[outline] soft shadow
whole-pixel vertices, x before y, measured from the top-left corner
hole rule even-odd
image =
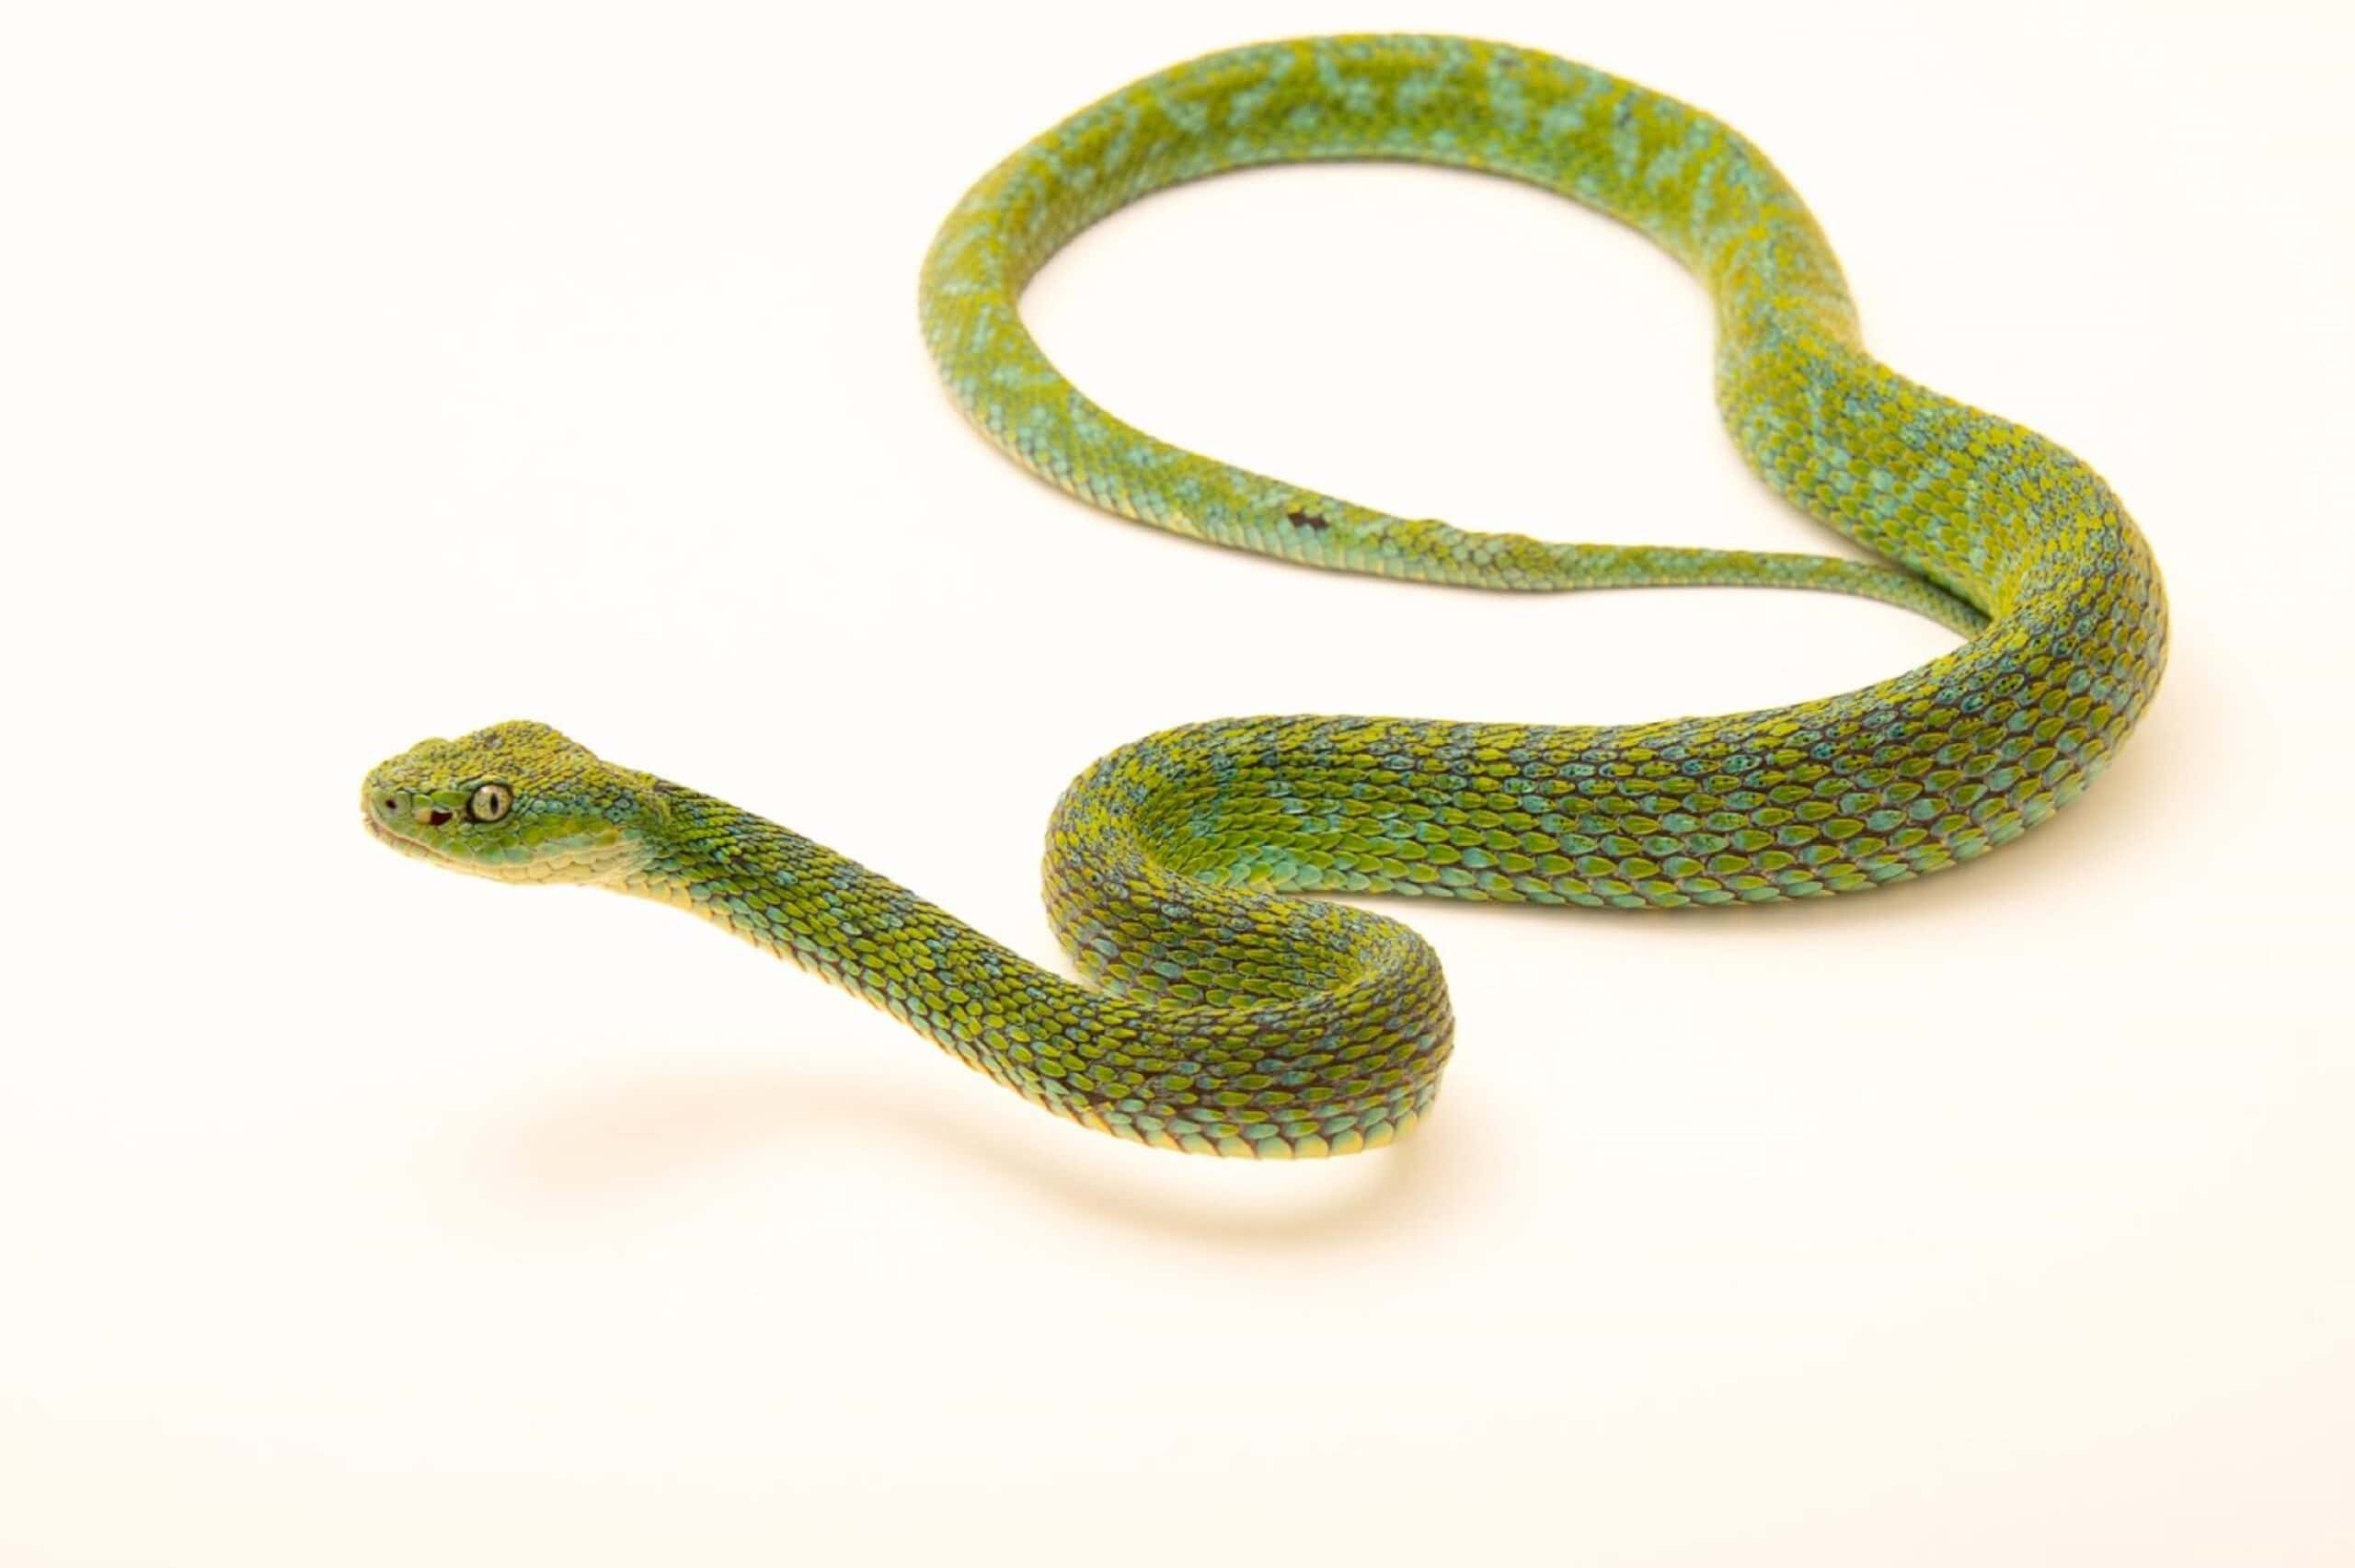
[[[1000,1090],[1005,1115],[967,1117],[878,1084],[777,1071],[701,1074],[653,1073],[604,1084],[506,1130],[490,1151],[488,1179],[532,1207],[603,1205],[752,1153],[789,1149],[843,1180],[851,1151],[889,1160],[915,1146],[990,1175],[1090,1225],[1225,1249],[1338,1246],[1416,1222],[1418,1215],[1476,1198],[1478,1162],[1456,1157],[1476,1150],[1478,1139],[1444,1108],[1398,1145],[1338,1160],[1259,1165],[1133,1146],[1051,1117]]]

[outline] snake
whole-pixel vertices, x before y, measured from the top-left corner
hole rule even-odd
[[[2037,432],[1936,394],[1871,358],[1834,254],[1791,186],[1752,143],[1706,113],[1600,70],[1505,43],[1442,36],[1343,36],[1255,44],[1176,64],[1082,109],[983,174],[939,227],[922,267],[918,317],[938,374],[969,423],[1031,473],[1102,510],[1185,537],[1315,567],[1472,589],[1530,592],[1660,585],[1765,586],[1856,594],[1932,617],[1959,641],[1917,669],[1854,691],[1763,710],[1603,727],[1315,715],[1224,717],[1172,727],[1113,750],[1080,772],[1052,810],[1044,853],[1045,906],[1069,969],[1046,967],[849,857],[731,804],[599,756],[544,723],[516,720],[413,746],[366,774],[361,814],[374,836],[410,856],[511,883],[594,885],[680,906],[868,1001],[1037,1106],[1128,1141],[1193,1152],[1273,1159],[1344,1154],[1390,1144],[1429,1116],[1455,1033],[1442,965],[1424,938],[1381,910],[1314,894],[1417,896],[1599,909],[1694,910],[1846,896],[1970,862],[2047,819],[2103,772],[2154,695],[2166,657],[2165,598],[2152,551],[2110,489],[2085,462]],[[1527,182],[1633,225],[1699,279],[1714,305],[1716,404],[1740,454],[1775,493],[1873,558],[1544,540],[1396,516],[1178,448],[1120,421],[1059,373],[1018,315],[1025,285],[1074,235],[1145,194],[1235,168],[1337,160],[1443,165]],[[1144,667],[1162,655],[1142,641],[1093,655]],[[1189,635],[1224,635],[1199,610]]]

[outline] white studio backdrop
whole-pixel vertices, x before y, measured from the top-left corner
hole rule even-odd
[[[69,6],[12,17],[0,51],[0,449],[11,866],[0,1070],[0,1564],[75,1565],[1481,1561],[1611,1565],[2341,1564],[2355,1560],[2355,1269],[2345,870],[2350,395],[2349,18],[2338,5],[1435,6],[1206,1],[1178,7]],[[1323,575],[1190,544],[1089,512],[1025,476],[964,428],[935,383],[913,321],[916,268],[934,224],[984,167],[1080,103],[1181,57],[1253,38],[1377,27],[1470,30],[1587,60],[1706,107],[1757,141],[1806,195],[1845,261],[1874,348],[1897,369],[2061,439],[2108,475],[2151,536],[2175,599],[2175,663],[2147,723],[2082,804],[1986,863],[1867,898],[1687,920],[1398,905],[1446,959],[1462,1026],[1438,1116],[1388,1155],[1292,1168],[1177,1159],[1078,1132],[959,1068],[882,1015],[669,910],[592,894],[497,888],[388,856],[355,819],[362,770],[419,738],[528,715],[850,852],[1045,961],[1036,862],[1049,805],[1088,760],[1156,727],[1229,712],[1344,711],[1581,722],[1738,709],[1856,687],[1947,647],[1938,628],[1866,602],[1723,589],[1504,599]],[[1150,200],[1077,240],[1025,302],[1045,348],[1101,402],[1157,434],[1398,511],[1556,537],[1842,549],[1745,474],[1714,418],[1705,298],[1639,237],[1532,189],[1425,169],[1338,167],[1235,176]]]

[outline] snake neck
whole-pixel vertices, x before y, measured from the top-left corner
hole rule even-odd
[[[657,786],[663,809],[645,835],[641,861],[612,884],[620,890],[683,908],[921,1026],[956,998],[994,1000],[994,980],[1022,991],[1079,989],[1014,953],[898,884],[800,834],[711,796],[665,782]]]
[[[1361,911],[1222,886],[1155,863],[1141,841],[1116,831],[1123,853],[1064,861],[1051,904],[1063,942],[1094,985],[1076,983],[1035,964],[895,882],[792,830],[694,790],[660,782],[637,864],[607,886],[687,910],[886,1010],[971,1066],[1047,1109],[1127,1139],[1191,1151],[1282,1159],[1379,1146],[1412,1127],[1432,1099],[1453,1028],[1436,956],[1407,928]],[[1120,887],[1120,911],[1073,892],[1084,876]],[[1148,893],[1155,940],[1141,944],[1134,926]]]

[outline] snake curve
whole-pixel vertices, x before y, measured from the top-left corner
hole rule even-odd
[[[508,881],[593,883],[680,905],[863,996],[1035,1104],[1123,1139],[1187,1150],[1288,1159],[1382,1146],[1428,1114],[1453,1042],[1453,1019],[1437,956],[1407,925],[1360,907],[1289,896],[1323,890],[1628,908],[1729,905],[1844,894],[1938,871],[2009,841],[2075,796],[2103,769],[2154,695],[2165,658],[2165,595],[2147,544],[2099,477],[2054,442],[1906,381],[1866,354],[1837,261],[1796,193],[1749,143],[1700,111],[1594,69],[1511,46],[1450,37],[1333,37],[1255,45],[1206,56],[1132,84],[1067,119],[985,174],[940,227],[921,275],[922,331],[948,388],[971,422],[1028,469],[1103,509],[1186,536],[1327,568],[1495,589],[1551,590],[1661,584],[1768,585],[1864,594],[1936,617],[1965,640],[1921,668],[1857,691],[1764,711],[1603,727],[1339,716],[1224,717],[1130,743],[1086,768],[1053,810],[1044,866],[1048,911],[1083,983],[1049,971],[846,857],[719,800],[601,759],[542,724],[517,721],[412,748],[369,773],[362,814],[375,836],[408,854]],[[1486,171],[1538,185],[1638,227],[1706,283],[1716,307],[1717,403],[1740,454],[1777,494],[1882,558],[1871,564],[1798,555],[1546,542],[1396,517],[1170,447],[1097,407],[1049,363],[1017,314],[1024,285],[1074,234],[1143,194],[1231,168],[1330,159],[1415,161]]]

